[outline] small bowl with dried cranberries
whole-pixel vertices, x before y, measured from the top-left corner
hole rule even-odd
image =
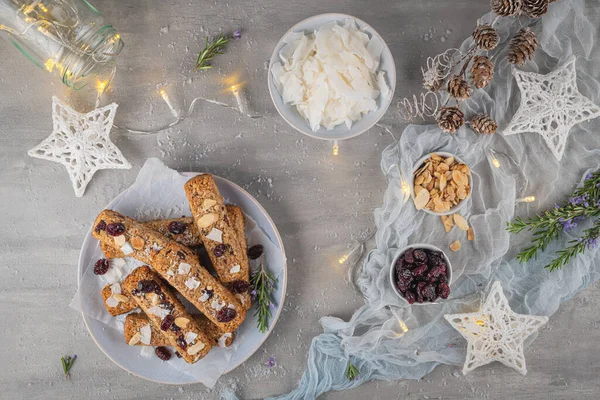
[[[425,244],[415,244],[402,249],[395,258],[390,269],[390,282],[396,294],[410,304],[427,304],[436,303],[441,299],[447,299],[450,294],[450,287],[452,275],[452,268],[449,260],[442,250],[433,245]]]

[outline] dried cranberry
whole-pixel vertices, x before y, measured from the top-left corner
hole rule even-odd
[[[94,268],[94,274],[99,275],[104,275],[108,270],[110,265],[109,260],[102,258],[104,259],[100,259],[95,263]]]
[[[171,353],[169,349],[163,346],[160,346],[155,349],[155,353],[157,356],[159,358],[164,361],[166,361],[170,360],[171,356]]]
[[[173,315],[170,314],[166,316],[165,317],[161,322],[160,329],[163,331],[167,331],[172,325],[174,321],[174,319]]]
[[[422,262],[423,263],[427,261],[428,257],[425,251],[423,250],[418,249],[414,251],[414,258],[418,261]]]
[[[227,215],[224,216],[224,220],[228,226],[229,224],[230,226],[230,223]]]
[[[118,236],[122,235],[125,231],[125,226],[121,223],[111,223],[106,226],[106,231],[109,235],[114,236]]]
[[[413,276],[417,277],[422,275],[427,271],[428,267],[426,264],[421,264],[412,270],[412,272]]]
[[[181,251],[177,251],[177,254],[180,259],[185,260],[185,254]]]
[[[170,330],[176,333],[180,332],[181,328],[175,324],[173,324],[170,326]]]
[[[404,258],[405,262],[409,264],[413,264],[415,260],[414,259],[414,249],[410,248],[404,253]]]
[[[433,302],[436,298],[436,287],[432,284],[428,284],[423,290],[423,297],[428,300]]]
[[[218,311],[217,316],[217,321],[220,322],[224,323],[228,322],[232,320],[236,317],[237,313],[234,308],[224,307]]]
[[[184,222],[178,221],[173,221],[169,223],[168,228],[169,232],[173,233],[174,234],[183,234],[186,230],[187,226]]]
[[[403,269],[399,274],[399,279],[408,280],[412,280],[413,274],[410,269]]]
[[[106,229],[106,222],[103,220],[102,220],[96,225],[95,229],[95,233],[96,231],[97,233]]]
[[[182,358],[181,354],[177,351],[176,350],[175,354],[178,358]]]
[[[232,293],[237,294],[245,293],[249,291],[248,290],[250,286],[249,282],[241,280],[237,280],[230,284]]]
[[[414,293],[409,291],[407,291],[404,295],[405,299],[407,300],[409,304],[413,304],[414,303],[416,299]]]
[[[176,340],[177,345],[181,348],[185,350],[187,348],[187,344],[184,338],[183,334],[181,334]]]
[[[428,279],[433,282],[437,280],[441,275],[445,275],[446,274],[446,270],[445,266],[440,265],[432,267],[427,274]]]
[[[214,252],[215,257],[220,257],[224,255],[227,248],[227,247],[225,244],[221,243],[215,247],[213,252]]]
[[[408,291],[407,290],[410,288],[410,283],[412,282],[405,280],[399,280],[397,284],[398,289],[403,293]]]
[[[450,289],[448,284],[444,282],[440,283],[439,283],[437,287],[437,295],[443,299],[447,299],[450,293]]]
[[[251,260],[255,260],[257,259],[263,254],[264,248],[262,245],[258,244],[253,246],[249,248],[247,252],[248,256]]]
[[[214,290],[203,289],[202,293],[208,295],[208,300],[209,300],[213,297],[214,293]]]
[[[138,282],[137,290],[142,293],[150,293],[160,291],[160,287],[159,286],[155,281],[151,280],[142,280]]]

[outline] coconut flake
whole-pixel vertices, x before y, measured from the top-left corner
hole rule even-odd
[[[206,302],[210,297],[208,293],[206,292],[204,292],[202,296],[198,299],[201,302]]]
[[[198,336],[199,335],[193,332],[187,332],[185,336],[185,341],[189,346]]]
[[[141,347],[140,356],[142,356],[144,358],[152,358],[155,353],[154,348],[151,346],[139,346]]]
[[[147,309],[147,313],[157,316],[162,320],[163,319],[168,315],[170,314],[170,311],[169,311],[158,306],[153,306]]]
[[[113,284],[119,282],[123,274],[122,270],[120,268],[113,266],[111,266],[108,270],[104,276],[107,281],[109,284]]]
[[[211,304],[211,305],[215,310],[219,311],[227,304],[224,302],[219,302],[218,298],[214,298]]]
[[[231,302],[228,306],[228,308],[235,309],[235,307]]]
[[[179,266],[178,270],[178,274],[185,275],[186,275],[190,272],[191,266],[190,264],[186,263],[180,263]]]
[[[124,235],[114,236],[114,242],[117,247],[121,247],[126,241],[126,239]]]
[[[241,267],[239,264],[234,266],[230,269],[230,273],[232,273],[232,274],[240,272],[241,268]]]
[[[133,253],[134,251],[134,250],[131,245],[127,242],[126,242],[121,246],[121,250],[125,255],[129,255]]]
[[[156,243],[153,243],[151,247],[154,250],[158,252],[159,251],[163,249],[164,248]]]
[[[232,337],[232,334],[230,333],[224,333],[220,338],[219,336],[218,343],[219,347],[223,348],[227,347],[226,343],[228,339]]]
[[[113,295],[116,294],[121,294],[121,287],[119,283],[114,283],[109,287],[111,288],[111,292]]]
[[[212,228],[212,229],[206,237],[207,238],[218,243],[222,243],[222,236],[223,232],[221,230],[214,228]]]
[[[145,345],[149,345],[151,340],[151,328],[149,324],[147,324],[140,328],[139,332],[141,337],[140,341]]]
[[[200,285],[200,281],[199,281],[193,277],[189,277],[185,282],[185,284],[190,290],[194,290],[197,289]]]
[[[169,269],[170,270],[167,270],[166,274],[171,277],[174,277],[175,276],[175,272],[174,274],[173,270]]]
[[[125,259],[121,258],[114,258],[116,259],[112,259],[110,264],[113,266],[120,268],[124,267],[128,263],[126,263]]]
[[[107,306],[112,307],[117,307],[119,303],[119,302],[112,294],[111,296],[107,298],[106,303]]]

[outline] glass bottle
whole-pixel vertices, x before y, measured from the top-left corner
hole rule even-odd
[[[116,68],[116,57],[124,47],[118,32],[110,25],[105,23],[99,11],[86,0],[0,0],[0,31],[6,31],[9,40],[18,50],[39,67],[60,78],[62,82],[71,88],[78,90],[91,84],[103,91],[113,79]]]

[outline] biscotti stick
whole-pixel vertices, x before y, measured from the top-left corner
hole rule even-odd
[[[161,331],[151,324],[149,319],[145,313],[133,313],[126,316],[124,327],[124,335],[126,343],[132,342],[136,345],[165,346],[171,346],[167,338],[163,335]],[[230,346],[234,339],[233,333],[222,333],[205,317],[201,315],[193,315],[196,321],[212,340],[215,346],[226,347]],[[146,344],[141,341],[132,341],[132,338],[138,333],[140,333],[140,329],[149,324],[150,324],[151,332],[151,338],[149,344]]]
[[[245,242],[245,234],[240,235],[230,220],[222,197],[212,176],[207,174],[197,176],[187,181],[184,186],[192,214],[204,245],[220,280],[234,291],[246,310],[251,306],[250,297],[248,293],[249,283],[249,265],[246,248],[242,245],[242,237]]]
[[[101,292],[104,299],[104,303],[107,310],[112,316],[116,316],[128,313],[139,307],[131,295],[127,293],[122,293],[122,297],[115,298],[113,287],[119,283],[111,285],[106,285]],[[232,343],[234,336],[232,333],[227,333],[223,332],[209,320],[205,316],[194,314],[195,319],[203,330],[221,347],[227,347]],[[144,313],[134,313],[126,316],[125,331],[125,336],[127,343],[138,330],[142,326],[138,323],[142,318],[146,325],[149,321]],[[155,344],[154,339],[155,337],[153,332],[153,340],[149,345],[156,346],[170,346],[170,344]],[[167,338],[161,338],[162,343],[167,343]],[[133,319],[129,323],[130,326],[128,330],[128,320]],[[141,341],[137,345],[144,345]],[[109,300],[112,296],[113,300]],[[133,329],[137,327],[137,330]]]
[[[152,265],[154,269],[201,312],[224,332],[232,332],[242,323],[245,316],[245,311],[238,300],[199,263],[195,254],[189,249],[165,237],[130,218],[110,210],[103,210],[97,218],[94,225],[93,234],[99,241],[119,246],[125,254]]]
[[[140,308],[144,311],[154,327],[161,330],[171,346],[175,347],[185,361],[192,364],[205,356],[211,350],[213,341],[198,324],[169,287],[162,280],[158,274],[147,266],[138,267],[128,275],[123,284],[125,290],[130,293]]]
[[[166,237],[188,247],[193,248],[202,246],[202,242],[198,231],[192,217],[184,217],[176,219],[158,220],[142,223],[140,223],[162,234]],[[233,226],[238,230],[238,234],[243,238],[244,244],[244,249],[246,246],[244,214],[239,207],[234,205],[227,205],[227,211]],[[105,257],[108,259],[124,257],[124,254],[118,249],[112,246],[103,243],[101,247]]]

